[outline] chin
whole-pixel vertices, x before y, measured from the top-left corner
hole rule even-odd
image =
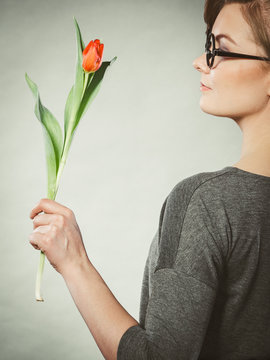
[[[202,111],[206,113],[214,116],[225,117],[229,117],[229,116],[228,112],[222,111],[218,109],[217,108],[217,107],[211,104],[209,105],[205,99],[201,98],[200,103],[200,107]],[[211,103],[211,101],[208,102]]]
[[[216,115],[216,109],[211,107],[211,105],[210,107],[208,103],[207,105],[205,100],[201,98],[200,103],[200,109],[204,112],[212,115]]]

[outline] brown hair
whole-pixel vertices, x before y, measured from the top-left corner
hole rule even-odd
[[[206,31],[206,35],[212,28],[216,18],[223,7],[228,4],[236,3],[241,4],[241,11],[244,18],[251,28],[256,44],[261,46],[264,50],[266,55],[260,55],[270,58],[270,0],[205,0],[204,13],[204,20],[207,26]],[[270,62],[264,61],[260,61],[263,69],[269,70],[270,66]]]

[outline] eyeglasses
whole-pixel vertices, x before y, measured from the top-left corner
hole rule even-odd
[[[215,48],[215,37],[213,33],[209,32],[207,36],[205,45],[206,57],[206,62],[210,69],[213,66],[214,62],[215,56],[229,57],[240,58],[253,59],[266,61],[270,61],[270,58],[262,57],[251,55],[244,54],[225,51],[218,49]]]

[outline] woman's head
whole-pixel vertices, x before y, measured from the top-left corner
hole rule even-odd
[[[211,69],[207,66],[205,53],[193,61],[193,65],[201,74],[201,81],[212,90],[207,91],[203,91],[200,103],[202,110],[213,115],[230,117],[236,120],[255,115],[259,116],[267,112],[270,117],[270,62],[251,59],[235,58],[229,58],[217,56]],[[207,26],[206,31],[206,35],[210,30],[216,38],[216,48],[227,51],[265,57],[270,58],[270,0],[248,0],[244,1],[220,0],[206,0],[205,4],[204,19]],[[217,37],[221,34],[227,34],[235,41],[233,42],[224,37]]]

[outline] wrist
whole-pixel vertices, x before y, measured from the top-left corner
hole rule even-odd
[[[85,256],[75,263],[73,264],[66,264],[63,268],[61,272],[61,274],[65,281],[66,281],[70,278],[79,273],[83,273],[89,271],[93,266],[88,257],[86,256]]]

